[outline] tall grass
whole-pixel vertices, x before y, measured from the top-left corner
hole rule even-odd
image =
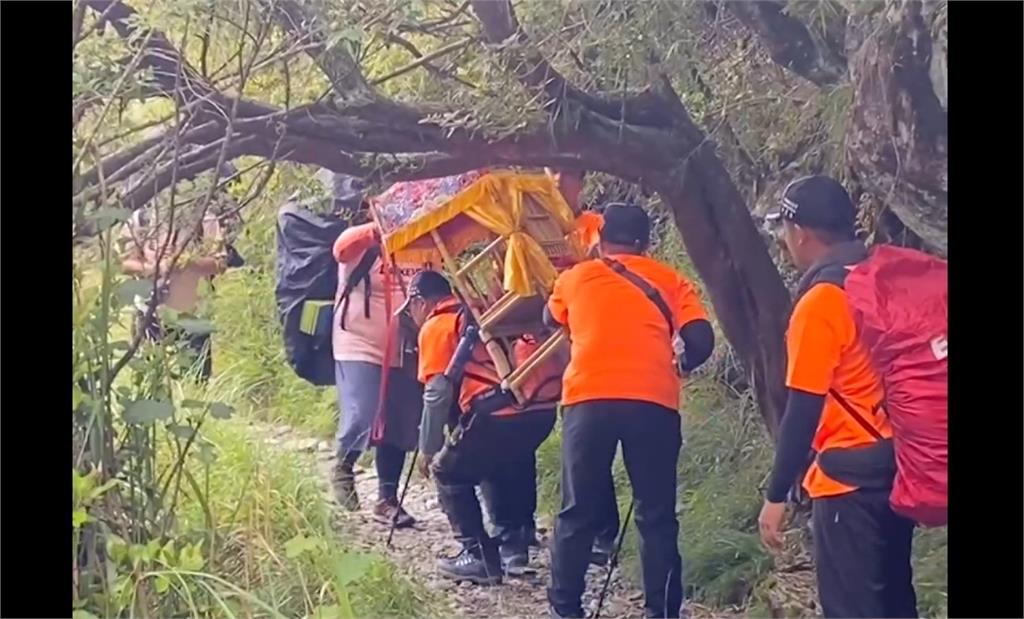
[[[420,617],[433,615],[434,604],[425,589],[403,576],[383,557],[350,551],[334,525],[332,511],[311,457],[266,448],[258,425],[251,427],[234,413],[303,426],[326,436],[333,432],[334,394],[303,385],[284,362],[273,298],[273,219],[264,215],[242,240],[250,266],[218,280],[214,296],[212,325],[203,320],[191,321],[191,329],[214,328],[214,379],[205,387],[194,382],[193,360],[171,342],[143,342],[132,355],[131,298],[141,291],[140,284],[116,275],[117,263],[107,231],[89,253],[77,253],[73,288],[73,546],[74,616],[78,619],[101,616],[283,617],[351,618],[359,616]]]

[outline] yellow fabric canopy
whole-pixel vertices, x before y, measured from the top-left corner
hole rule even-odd
[[[557,274],[542,247],[529,235],[523,231],[524,213],[523,199],[528,196],[550,213],[566,235],[574,231],[574,216],[553,179],[546,174],[521,174],[510,172],[491,172],[474,181],[448,202],[393,231],[384,238],[385,249],[397,262],[425,264],[441,260],[432,241],[429,245],[418,241],[436,229],[454,256],[474,243],[497,235],[507,239],[507,250],[504,263],[503,288],[523,296],[536,294],[535,281],[550,291]],[[464,217],[469,221],[457,221]]]

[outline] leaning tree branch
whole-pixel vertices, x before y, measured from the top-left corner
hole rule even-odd
[[[771,0],[755,1],[732,1],[723,3],[740,22],[756,35],[765,47],[774,62],[819,86],[832,86],[841,81],[846,71],[846,60],[841,53],[815,41],[807,27],[798,19],[787,14],[785,4]]]

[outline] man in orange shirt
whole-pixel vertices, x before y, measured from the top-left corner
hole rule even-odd
[[[811,499],[819,598],[825,617],[917,617],[916,598],[912,583],[911,550],[913,523],[892,511],[888,499],[895,473],[892,429],[885,411],[883,385],[860,341],[842,288],[846,273],[868,254],[855,235],[856,208],[844,188],[830,177],[814,176],[797,179],[784,190],[780,211],[769,218],[783,220],[783,241],[796,266],[803,271],[787,333],[787,386],[790,392],[782,423],[773,473],[759,520],[762,540],[768,548],[781,549],[786,494],[813,449],[815,456],[802,482]]]
[[[603,221],[601,214],[592,210],[584,210],[580,202],[585,176],[585,171],[563,171],[557,173],[558,188],[572,211],[576,216],[574,234],[578,236],[580,242],[587,251],[589,256],[593,257],[597,255],[597,246],[599,242],[599,234]]]
[[[603,219],[602,214],[594,210],[584,210],[581,200],[586,175],[586,171],[562,170],[557,175],[559,189],[570,208],[576,216],[573,233],[587,253],[590,258],[597,257]],[[591,554],[591,562],[600,566],[607,564],[614,551],[616,539],[620,524],[614,481],[609,477],[602,508],[600,510],[603,520],[598,529]]]
[[[567,328],[571,344],[571,359],[563,379],[562,508],[556,520],[552,556],[552,579],[548,594],[552,614],[562,617],[582,617],[581,599],[591,547],[600,526],[617,445],[621,440],[624,460],[632,486],[639,529],[646,615],[652,617],[679,617],[682,609],[682,580],[676,512],[676,469],[681,440],[679,405],[682,376],[704,363],[713,349],[714,333],[693,285],[672,268],[644,255],[651,234],[648,215],[636,205],[612,204],[605,208],[599,248],[601,258],[580,263],[559,275],[545,309],[545,321]],[[674,359],[676,337],[685,345]]]
[[[421,271],[410,282],[406,303],[399,311],[407,310],[419,328],[419,380],[425,385],[420,435],[421,471],[426,477],[435,476],[440,502],[463,549],[455,558],[439,560],[439,570],[449,578],[483,585],[500,584],[503,570],[513,574],[528,567],[528,544],[533,535],[536,502],[535,451],[553,429],[563,366],[556,358],[536,369],[523,388],[528,403],[515,406],[510,395],[500,387],[501,380],[483,344],[473,337],[467,326],[470,319],[454,296],[446,279],[435,271]],[[484,486],[498,538],[491,538],[485,530],[475,486]],[[536,341],[521,339],[514,344],[512,354],[518,365],[537,348]],[[451,431],[446,441],[442,430],[446,424]]]

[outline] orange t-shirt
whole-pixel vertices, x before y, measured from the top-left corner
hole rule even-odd
[[[833,390],[875,427],[884,438],[892,437],[892,430],[887,416],[880,406],[884,399],[883,385],[858,337],[855,324],[848,308],[845,290],[831,284],[818,284],[811,288],[797,303],[791,315],[786,339],[788,359],[786,385],[790,388],[825,396],[825,406],[811,446],[818,453],[826,449],[851,447],[869,444],[875,440],[828,392]],[[826,476],[815,461],[805,476],[803,485],[811,498],[840,495],[857,489]]]
[[[446,371],[456,351],[459,339],[458,302],[454,298],[440,302],[421,327],[418,339],[419,357],[418,380],[425,384],[433,377]],[[487,390],[501,383],[496,370],[483,344],[477,343],[465,368],[460,392],[458,398],[460,408],[464,413],[468,412],[473,399]]]
[[[672,335],[663,315],[658,308],[638,287],[600,260],[591,260],[579,263],[558,276],[547,306],[555,320],[568,328],[571,345],[571,358],[563,379],[563,406],[601,399],[628,399],[655,403],[675,410],[679,408],[681,383],[673,362],[672,339],[680,327],[694,320],[708,318],[695,287],[674,269],[651,258],[639,255],[609,255],[657,289],[674,314]]]

